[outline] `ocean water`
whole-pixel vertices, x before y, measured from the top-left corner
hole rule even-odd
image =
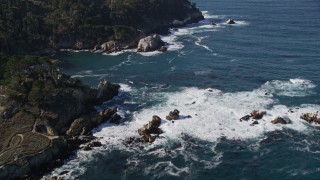
[[[291,179],[320,179],[320,126],[304,122],[298,117],[303,113],[320,111],[320,0],[196,0],[197,5],[203,12],[205,20],[179,29],[171,30],[171,34],[161,37],[169,43],[168,52],[137,53],[134,49],[109,55],[86,52],[70,53],[63,58],[63,71],[91,86],[96,85],[101,79],[107,79],[121,84],[121,94],[112,101],[104,103],[98,110],[110,107],[117,107],[123,118],[121,125],[104,124],[94,130],[94,134],[104,145],[89,152],[79,150],[62,165],[43,177],[60,176],[66,179]],[[174,109],[180,110],[181,119],[173,123],[163,120],[161,127],[165,132],[155,143],[128,147],[123,141],[128,137],[138,137],[137,129],[149,122],[154,114],[164,119],[167,114]],[[254,126],[250,126],[250,122],[239,122],[242,116],[249,114],[252,110],[267,111],[267,115]],[[287,125],[274,125],[270,121],[278,116],[288,116],[294,123]],[[234,25],[224,24],[228,18],[233,18],[238,23]],[[210,22],[214,22],[218,25],[213,27]],[[189,114],[192,118],[183,118]]]

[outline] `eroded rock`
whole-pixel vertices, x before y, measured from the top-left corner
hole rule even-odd
[[[301,115],[300,118],[310,123],[313,123],[320,124],[320,114],[318,111],[314,113],[306,113]]]
[[[240,121],[248,121],[249,120],[251,116],[249,115],[247,115],[245,116],[241,118],[240,117]]]
[[[287,117],[279,117],[275,118],[275,119],[271,121],[271,123],[276,124],[290,124],[293,122]]]
[[[154,142],[158,135],[163,133],[163,131],[159,128],[161,124],[161,118],[158,116],[154,115],[152,119],[149,123],[149,124],[144,125],[143,127],[138,130],[139,136],[140,134],[143,138],[145,142],[150,142],[150,143]]]
[[[102,50],[108,52],[114,52],[119,51],[121,50],[120,45],[118,42],[114,41],[109,41],[104,43],[100,46],[101,51]]]
[[[262,111],[260,112],[255,110],[253,111],[252,111],[250,115],[251,115],[252,118],[258,120],[263,118],[263,116],[267,114],[266,111]]]
[[[166,119],[169,120],[178,120],[179,118],[179,112],[180,114],[179,110],[175,109],[175,110],[170,112],[168,116],[166,116]]]
[[[154,35],[152,36],[148,36],[144,38],[140,39],[139,43],[137,48],[138,52],[145,52],[154,51],[160,48],[166,44],[161,40],[161,39],[159,35]]]

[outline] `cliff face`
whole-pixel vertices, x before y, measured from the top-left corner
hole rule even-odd
[[[93,105],[98,105],[104,101],[109,100],[118,94],[119,85],[113,84],[106,82],[100,84],[98,88],[92,89],[81,84],[81,82],[59,72],[55,65],[47,59],[34,57],[13,57],[1,56],[0,60],[5,67],[4,76],[1,80],[0,95],[0,179],[16,177],[27,174],[33,168],[37,168],[66,153],[66,149],[72,149],[71,145],[73,141],[77,141],[77,137],[81,135],[88,135],[91,129],[103,122],[103,118],[99,116],[93,109]],[[69,136],[67,132],[79,128],[75,125],[71,126],[78,117],[95,114],[96,119],[86,118],[86,126],[81,126],[81,130]]]
[[[7,53],[18,54],[41,52],[45,49],[49,50],[60,49],[92,49],[95,45],[112,40],[122,43],[124,48],[128,48],[136,46],[140,38],[152,33],[159,32],[167,32],[168,28],[177,25],[172,23],[179,20],[180,25],[188,23],[196,22],[203,19],[201,12],[191,3],[187,0],[105,0],[84,0],[80,1],[74,0],[59,0],[51,1],[47,0],[39,1],[23,1],[13,0],[0,3],[2,7],[0,10],[0,50]]]

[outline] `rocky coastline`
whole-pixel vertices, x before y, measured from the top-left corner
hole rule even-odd
[[[169,28],[176,28],[185,26],[189,24],[196,23],[204,19],[204,17],[201,12],[197,8],[197,11],[192,10],[185,18],[181,20],[173,19],[168,20],[165,22],[155,22],[150,25],[149,29],[145,30],[136,30],[136,33],[131,34],[131,37],[123,41],[115,40],[111,40],[100,43],[95,42],[90,40],[91,41],[82,42],[75,40],[70,39],[67,41],[63,41],[60,43],[55,45],[55,49],[51,49],[51,54],[61,49],[76,50],[89,50],[95,52],[104,53],[108,54],[130,49],[137,49],[138,52],[144,52],[157,51],[157,50],[162,52],[166,51],[166,42],[164,42],[160,39],[159,34],[164,35],[169,34]]]
[[[19,59],[18,64],[8,60],[6,74],[7,78],[7,82],[3,82],[0,87],[0,179],[37,179],[38,177],[33,175],[40,175],[52,168],[63,163],[62,160],[67,158],[71,154],[73,150],[78,149],[81,144],[89,142],[95,139],[92,135],[91,130],[101,124],[109,120],[112,123],[119,123],[121,118],[116,109],[105,110],[99,114],[95,109],[94,106],[100,105],[118,95],[120,86],[105,80],[101,81],[97,87],[91,88],[84,85],[78,80],[74,79],[67,75],[61,73],[57,65],[48,59],[40,59],[36,57],[29,57],[28,59],[21,57],[14,57]],[[12,76],[8,75],[12,72]]]
[[[161,18],[162,20],[156,21],[151,18],[145,21],[142,28],[130,28],[112,25],[113,33],[99,37],[93,32],[89,33],[93,37],[82,35],[88,33],[82,30],[78,33],[70,33],[66,27],[64,34],[58,34],[44,31],[42,35],[49,33],[45,40],[37,43],[41,48],[31,46],[23,50],[17,46],[13,48],[8,44],[0,44],[1,49],[0,60],[0,179],[39,179],[45,173],[63,164],[63,160],[68,158],[74,150],[81,148],[87,151],[101,145],[92,134],[90,130],[107,121],[117,124],[121,122],[121,116],[117,113],[117,109],[106,109],[99,113],[94,108],[118,95],[120,86],[105,80],[101,81],[96,87],[91,88],[84,85],[78,80],[60,72],[58,61],[39,56],[55,57],[51,54],[59,54],[61,49],[84,50],[90,50],[103,53],[110,53],[130,49],[136,49],[140,52],[157,51],[166,51],[166,45],[157,34],[169,34],[169,28],[181,27],[204,19],[202,12],[187,0],[184,5],[184,12],[179,14]],[[34,9],[49,9],[45,3],[39,4],[32,2],[26,2]],[[42,14],[38,16],[47,18],[49,23],[51,14]],[[125,29],[120,39],[116,37],[117,33]],[[13,54],[31,54],[37,56],[17,56]],[[157,129],[161,135],[161,129],[152,126],[153,130]],[[159,127],[160,118],[156,119]],[[18,36],[27,38],[34,36]],[[35,40],[31,39],[25,41],[32,42]],[[166,3],[176,3],[168,0]],[[156,139],[152,137],[151,142]],[[15,39],[11,38],[14,44]]]

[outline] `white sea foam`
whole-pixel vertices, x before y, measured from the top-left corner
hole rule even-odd
[[[225,22],[224,21],[223,25],[236,26],[246,26],[250,24],[251,23],[241,20],[234,20],[235,22],[235,24],[228,24]]]
[[[207,46],[202,44],[201,45],[202,40],[206,39],[208,37],[206,36],[202,36],[204,37],[198,37],[196,42],[195,40],[195,43],[196,45],[204,48],[210,52],[212,52],[214,51]]]
[[[267,90],[271,93],[276,94],[280,96],[299,97],[307,96],[315,93],[314,92],[313,90],[316,86],[312,81],[303,79],[295,78],[297,79],[291,79],[288,81],[281,81],[279,80],[269,81],[262,86],[262,88]]]
[[[184,48],[184,46],[182,42],[176,40],[179,38],[175,35],[175,31],[173,30],[172,29],[170,34],[165,36],[161,36],[161,39],[165,42],[169,44],[167,45],[168,51],[176,51]]]
[[[90,152],[86,152],[81,150],[77,152],[76,156],[61,167],[54,170],[49,176],[55,176],[67,170],[70,172],[61,177],[73,179],[85,172],[84,164],[92,159],[95,154],[102,150],[107,151],[114,148],[127,151],[142,151],[149,155],[155,154],[160,158],[168,155],[163,148],[154,148],[166,146],[172,142],[188,143],[183,140],[186,135],[201,140],[207,141],[216,144],[221,137],[238,140],[255,139],[263,138],[264,134],[267,132],[289,128],[307,134],[311,131],[309,127],[314,125],[308,124],[299,118],[302,113],[318,111],[320,107],[319,105],[302,105],[298,107],[289,107],[279,104],[272,94],[266,94],[266,90],[279,89],[278,86],[269,86],[268,84],[279,81],[271,81],[252,91],[248,91],[231,93],[226,93],[216,89],[185,88],[178,92],[166,93],[155,93],[152,98],[157,98],[154,100],[161,100],[163,103],[140,111],[134,112],[132,121],[127,121],[119,125],[114,125],[107,123],[100,126],[94,131],[94,135],[100,139],[101,143],[105,145],[101,149],[97,148]],[[137,130],[138,129],[149,122],[153,115],[157,115],[164,119],[169,112],[174,109],[180,109],[180,119],[173,123],[163,119],[161,127],[164,131],[163,138],[158,139],[152,144],[147,144],[141,149],[129,148],[123,144],[123,140],[130,137],[138,137]],[[162,161],[144,169],[147,174],[156,168],[165,167],[167,173],[173,176],[178,176],[182,173],[187,173],[191,170],[186,167],[177,167],[170,161]],[[205,167],[211,168],[217,166],[220,162],[220,158],[224,155],[218,153],[214,156],[208,162],[195,156],[184,154],[186,146],[182,145],[180,149],[176,149],[174,154],[183,155],[187,158],[195,161],[204,163]],[[267,111],[267,115],[260,120],[258,125],[250,126],[251,120],[247,122],[240,122],[239,119],[243,116],[249,114],[253,110]],[[299,79],[292,79],[288,81],[281,81],[281,84],[291,83],[289,87],[296,84],[303,85],[304,88],[315,87],[311,81]],[[270,121],[279,116],[285,116],[291,119],[293,123],[285,125],[274,125]],[[130,86],[121,84],[122,91],[127,92],[132,92],[133,90]],[[120,108],[121,116],[125,117],[132,112]],[[132,157],[131,160],[138,161],[137,157]],[[215,146],[212,146],[212,152],[215,152]],[[188,114],[192,118],[185,118]]]
[[[186,134],[206,141],[215,142],[219,138],[223,136],[230,139],[241,139],[256,138],[261,136],[268,131],[280,130],[284,127],[293,129],[299,131],[305,131],[307,127],[304,122],[299,117],[301,113],[318,111],[319,106],[315,105],[303,105],[291,112],[287,110],[294,108],[278,104],[277,100],[270,94],[266,94],[265,83],[261,88],[248,92],[224,93],[216,89],[208,89],[188,88],[184,89],[180,92],[170,93],[160,93],[156,96],[161,99],[168,99],[163,104],[143,110],[138,112],[134,112],[134,121],[125,123],[122,126],[103,129],[95,135],[102,137],[108,137],[108,139],[104,139],[104,143],[113,144],[119,144],[123,138],[136,135],[136,130],[144,124],[148,123],[153,115],[158,115],[164,119],[167,114],[174,109],[180,109],[182,119],[173,123],[163,120],[162,128],[165,132],[163,135],[165,139],[159,139],[155,144],[160,143],[164,143],[168,140],[179,140],[183,134]],[[240,122],[239,119],[243,116],[249,114],[253,110],[263,110],[268,112],[266,116],[255,126],[248,126],[253,121],[245,122]],[[293,124],[287,125],[273,125],[270,121],[279,116],[288,116],[293,122]],[[183,118],[190,114],[193,118]],[[306,81],[293,80],[296,82],[301,82],[305,83]]]
[[[205,69],[200,71],[196,71],[193,73],[197,76],[203,76],[208,75],[212,73],[212,70],[210,69]]]
[[[75,53],[82,52],[87,52],[92,51],[87,49],[81,50],[67,49],[60,49],[61,52],[71,52]]]
[[[227,17],[224,15],[213,15],[209,14],[209,11],[202,11],[202,13],[205,19],[219,19]]]
[[[137,52],[136,49],[125,49],[127,50],[117,51],[119,52],[106,53],[102,53],[103,55],[110,56],[117,56],[125,53],[136,52]]]
[[[92,77],[96,77],[100,78],[108,76],[110,74],[78,74],[70,76],[73,78],[77,78]]]

